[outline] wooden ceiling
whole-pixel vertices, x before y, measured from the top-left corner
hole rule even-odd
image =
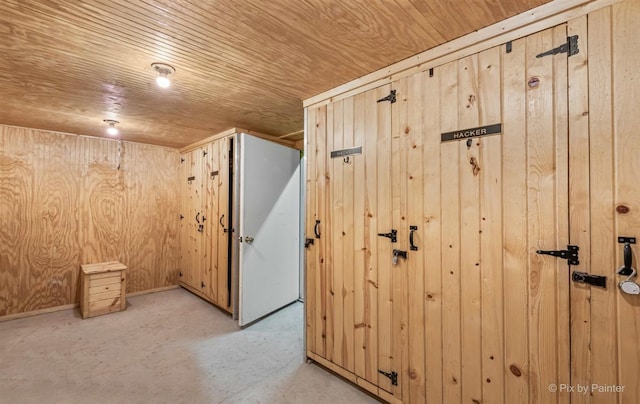
[[[133,0],[1,0],[0,10],[0,124],[106,137],[104,119],[118,119],[122,139],[175,147],[183,146],[232,127],[245,128],[295,140],[302,138],[303,117],[302,100],[450,40],[538,6],[551,0]],[[164,62],[176,67],[171,88],[163,90],[155,85],[156,74],[151,67],[152,62]]]

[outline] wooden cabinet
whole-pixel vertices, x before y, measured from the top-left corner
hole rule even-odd
[[[82,265],[80,278],[81,286],[81,313],[83,318],[87,318],[119,311],[126,309],[126,266],[118,261]]]
[[[229,256],[229,248],[231,240],[229,199],[231,195],[229,186],[231,182],[230,167],[231,137],[215,140],[186,152],[181,155],[181,212],[180,216],[181,236],[180,284],[200,296],[227,311],[232,313],[231,284],[231,270]]]

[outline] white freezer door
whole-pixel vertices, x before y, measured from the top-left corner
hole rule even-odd
[[[300,180],[300,152],[296,150],[245,134],[240,134],[240,156],[239,185],[240,195],[239,236],[243,238],[239,245],[238,289],[239,297],[238,321],[240,326],[245,326],[266,315],[298,299],[299,295],[299,272],[300,242],[299,238]]]

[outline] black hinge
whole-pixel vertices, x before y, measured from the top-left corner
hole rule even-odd
[[[568,53],[568,57],[579,53],[578,40],[578,35],[573,36],[567,37],[567,42],[555,48],[537,55],[536,54],[536,58],[540,58],[551,55],[555,55],[561,53]]]
[[[201,281],[201,288],[205,288],[205,285],[203,281]]]
[[[390,372],[386,372],[382,370],[379,370],[379,373],[390,379],[392,385],[397,386],[398,384],[398,373],[394,371]]]
[[[390,238],[392,243],[398,242],[397,241],[397,231],[396,229],[392,229],[391,232],[387,233],[380,233],[376,234],[380,237],[383,237]]]
[[[179,275],[179,277],[183,277],[183,274],[180,270]]]
[[[377,101],[378,103],[386,101],[390,101],[391,103],[395,103],[396,101],[396,90],[391,90],[389,95],[378,100]]]
[[[537,254],[548,255],[568,260],[569,265],[579,265],[579,256],[578,252],[580,247],[573,245],[568,245],[566,250],[537,250],[536,252]]]
[[[206,157],[208,153],[206,150],[203,150],[203,157]]]
[[[183,156],[182,158],[181,156],[180,161],[181,164],[185,162],[185,158]]]
[[[585,283],[593,286],[597,286],[606,289],[606,282],[607,276],[594,275],[582,272],[574,271],[572,275],[572,281],[580,283]]]

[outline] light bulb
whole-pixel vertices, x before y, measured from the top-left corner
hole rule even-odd
[[[107,133],[112,136],[114,136],[118,135],[119,132],[117,128],[113,126],[109,126],[107,129]]]
[[[156,82],[159,87],[164,88],[168,88],[170,85],[170,81],[167,76],[161,75],[156,78]]]

